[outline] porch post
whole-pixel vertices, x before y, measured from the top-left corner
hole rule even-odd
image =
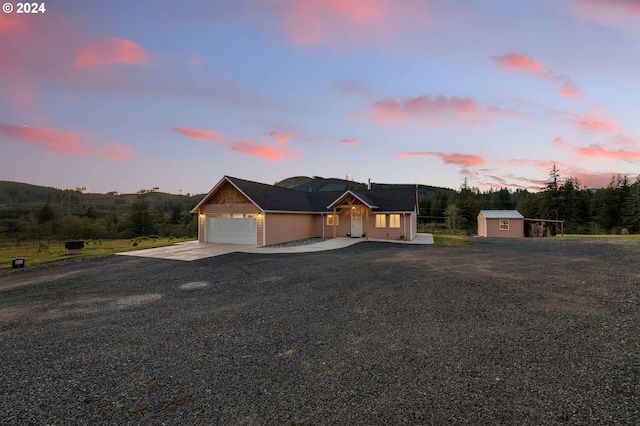
[[[365,206],[365,231],[366,235],[365,239],[368,240],[369,238],[369,228],[368,230],[369,222],[369,208]]]
[[[334,205],[333,210],[333,238],[335,239],[337,236],[336,217],[336,208]]]

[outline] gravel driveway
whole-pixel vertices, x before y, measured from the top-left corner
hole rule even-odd
[[[640,247],[637,242],[558,239],[478,240],[472,247],[451,249],[366,242],[339,250],[307,254],[263,255],[236,253],[187,263],[156,259],[113,257],[17,270],[0,275],[0,425],[87,424],[305,425],[388,424],[638,424],[640,420]]]

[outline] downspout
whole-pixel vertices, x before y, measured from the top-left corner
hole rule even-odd
[[[266,211],[263,215],[263,242],[262,246],[265,246],[266,244]]]
[[[324,240],[325,236],[325,231],[324,218],[324,214],[322,213],[321,212],[322,229],[322,237]]]

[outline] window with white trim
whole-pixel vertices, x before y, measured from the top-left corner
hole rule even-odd
[[[390,214],[389,217],[389,227],[392,228],[399,228],[400,226],[400,214]]]
[[[327,219],[326,224],[329,225],[333,225],[334,223],[334,216],[333,214],[329,214],[328,216],[327,214]],[[339,216],[337,213],[335,216],[335,224],[338,225],[339,225]]]
[[[509,230],[509,220],[507,219],[500,219],[499,222],[499,229],[502,230]]]
[[[386,226],[386,215],[384,214],[376,214],[375,217],[375,227],[378,228],[385,228]]]

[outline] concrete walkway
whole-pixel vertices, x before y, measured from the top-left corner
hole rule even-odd
[[[119,253],[117,255],[155,258],[172,260],[191,261],[237,252],[260,254],[295,253],[308,253],[343,248],[358,243],[368,241],[410,245],[422,245],[433,244],[433,236],[429,234],[417,234],[416,238],[410,241],[356,238],[342,238],[328,239],[314,244],[286,247],[263,247],[235,244],[202,244],[195,241],[180,243],[170,246],[126,252]]]

